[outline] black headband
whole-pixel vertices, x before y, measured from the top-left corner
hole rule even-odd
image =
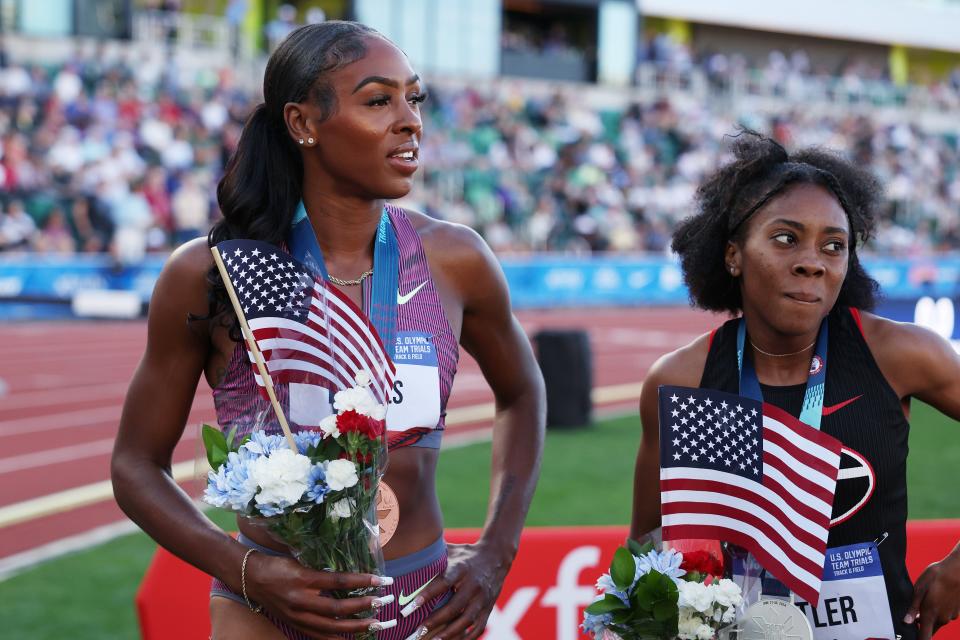
[[[740,227],[758,210],[789,185],[798,182],[808,182],[822,185],[828,188],[838,200],[845,212],[850,223],[850,214],[845,195],[836,177],[830,172],[810,164],[801,162],[787,162],[776,165],[758,182],[772,185],[758,198],[738,216],[731,215],[728,219],[728,235],[733,236]]]

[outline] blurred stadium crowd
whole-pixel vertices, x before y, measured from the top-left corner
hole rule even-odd
[[[497,252],[665,252],[674,222],[690,213],[696,184],[725,158],[725,137],[740,123],[772,134],[790,147],[820,144],[845,151],[877,174],[886,187],[888,201],[880,232],[869,250],[886,255],[921,255],[960,248],[960,130],[929,129],[905,108],[895,118],[861,110],[849,113],[805,108],[802,99],[775,113],[744,112],[734,115],[723,101],[678,99],[669,92],[619,108],[594,108],[584,96],[592,87],[571,85],[546,93],[525,92],[522,85],[505,79],[484,88],[432,85],[425,117],[421,179],[404,204],[478,229]],[[0,251],[111,252],[121,264],[136,262],[147,252],[164,251],[205,232],[216,215],[215,185],[235,147],[246,115],[259,98],[255,90],[240,84],[230,68],[186,74],[174,66],[139,60],[110,61],[94,53],[57,67],[0,63]],[[837,70],[812,69],[803,54],[771,53],[765,67],[748,68],[743,60],[716,54],[697,57],[662,36],[644,46],[642,68],[677,79],[679,92],[694,69],[717,91],[736,83],[760,86],[771,95],[791,96],[813,79],[827,79],[832,92],[861,95],[865,81],[895,103],[900,91],[881,71],[854,62]],[[960,69],[948,79],[926,87],[942,109],[960,107]],[[525,42],[521,34],[507,34],[515,46],[541,46]],[[562,47],[562,33],[550,47]]]

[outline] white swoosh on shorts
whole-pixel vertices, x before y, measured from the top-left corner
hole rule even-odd
[[[437,576],[434,576],[420,587],[410,594],[405,596],[401,591],[398,597],[398,603],[400,607],[403,607],[411,601],[429,585]]]
[[[402,305],[406,303],[415,296],[420,289],[427,284],[427,281],[424,281],[414,289],[405,295],[400,293],[398,289],[397,296],[397,304]]]

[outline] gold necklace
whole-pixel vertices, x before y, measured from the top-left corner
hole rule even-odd
[[[779,354],[771,353],[763,350],[758,347],[751,341],[751,345],[753,349],[762,354],[771,357],[787,357],[801,354],[814,347],[816,341],[812,342],[809,345],[798,351],[792,352],[793,353]]]
[[[373,274],[374,270],[372,268],[360,274],[357,278],[350,280],[344,280],[337,277],[332,274],[328,275],[328,279],[335,284],[341,286],[353,286],[360,285],[363,281],[365,279]]]

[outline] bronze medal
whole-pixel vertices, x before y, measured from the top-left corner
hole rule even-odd
[[[389,542],[397,529],[399,522],[399,505],[397,497],[395,493],[385,482],[381,481],[379,485],[379,489],[377,497],[376,509],[379,526],[380,538],[381,547],[385,547]]]

